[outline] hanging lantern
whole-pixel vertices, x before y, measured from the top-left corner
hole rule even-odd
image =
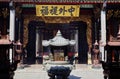
[[[22,45],[19,39],[16,44],[15,42],[15,51],[18,53],[22,53]]]

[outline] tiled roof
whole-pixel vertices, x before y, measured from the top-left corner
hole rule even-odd
[[[103,0],[12,0],[12,1],[16,2],[27,3],[77,3],[75,4],[80,3],[80,4],[83,3],[103,3],[105,1]],[[107,3],[120,3],[120,0],[107,0]],[[9,2],[10,0],[0,0],[0,2]]]

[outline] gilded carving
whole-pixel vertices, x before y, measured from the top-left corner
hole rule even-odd
[[[23,37],[24,35],[23,40],[24,40],[23,44],[24,48],[28,42],[28,26],[29,22],[33,20],[38,21],[45,21],[45,23],[69,23],[71,21],[82,21],[86,22],[88,27],[87,28],[87,40],[90,48],[92,45],[92,40],[91,36],[92,38],[91,33],[91,16],[87,15],[82,15],[79,17],[37,17],[34,15],[25,15],[24,18],[25,16],[24,21],[24,33]]]
[[[18,17],[19,19],[22,11],[23,10],[19,7],[21,6],[17,6],[15,9],[17,19]]]
[[[107,13],[107,19],[108,21],[111,17],[115,18],[119,18],[120,16],[120,10],[119,9],[115,10],[111,9],[113,10],[108,10]]]
[[[28,27],[29,19],[24,19],[24,27],[23,40],[24,40],[23,43],[23,47],[26,47],[26,45],[28,42]]]
[[[91,16],[87,15],[82,15],[78,18],[72,18],[72,21],[82,21],[87,23],[87,34],[86,32],[87,36],[87,41],[90,48],[92,47],[92,38],[91,31],[92,33],[91,25],[92,21],[91,23]]]
[[[69,23],[71,19],[71,17],[42,17],[43,20],[47,23]]]
[[[6,8],[2,8],[2,14],[5,19],[9,14],[8,9]]]
[[[113,16],[113,10],[108,10],[107,13],[107,20],[111,17]]]
[[[23,47],[27,47],[26,46],[28,42],[28,26],[29,22],[34,20],[37,21],[41,21],[42,19],[42,18],[34,16],[35,15],[25,15],[24,18],[24,27],[23,40]]]

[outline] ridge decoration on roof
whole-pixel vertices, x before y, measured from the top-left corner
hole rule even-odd
[[[33,3],[37,4],[44,3],[49,3],[47,4],[51,3],[55,3],[56,5],[56,3],[60,4],[60,3],[64,4],[62,3],[67,4],[87,4],[85,3],[89,4],[93,3],[91,4],[95,3],[94,4],[98,3],[102,3],[105,1],[103,0],[13,0],[11,1],[22,3]],[[120,3],[120,0],[107,0],[107,3]],[[0,2],[10,2],[10,0],[0,0]]]

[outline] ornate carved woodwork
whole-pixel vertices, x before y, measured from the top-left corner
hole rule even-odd
[[[120,52],[119,48],[120,50],[120,45],[119,32],[120,16],[120,11],[118,7],[119,7],[119,5],[115,6],[115,5],[113,6],[112,4],[112,8],[110,5],[107,11],[107,44],[105,48],[106,48],[105,50],[107,54],[106,55],[106,60],[102,62],[102,66],[104,70],[103,72],[104,76],[104,79],[116,79],[120,78],[120,77],[119,73],[120,75],[119,69],[120,71]]]
[[[22,8],[20,6],[16,6],[15,10],[16,14],[15,12],[17,18],[21,18]]]
[[[120,22],[120,10],[119,9],[113,10],[115,9],[111,9],[107,11],[107,21],[109,22],[107,22],[108,36],[107,35],[108,41],[120,41],[120,39],[118,39],[119,26]]]
[[[1,13],[1,14],[3,18],[3,22],[1,28],[1,35],[6,35],[7,33],[7,18],[9,14],[8,9],[9,8],[2,8]]]
[[[28,24],[32,21],[45,21],[45,23],[69,23],[71,21],[82,21],[86,22],[88,27],[87,28],[87,40],[90,47],[92,47],[92,41],[91,28],[91,24],[92,20],[91,22],[91,16],[89,15],[81,15],[81,16],[76,18],[74,17],[37,17],[34,15],[24,15],[24,27],[23,42],[23,47],[25,47],[28,42]]]

